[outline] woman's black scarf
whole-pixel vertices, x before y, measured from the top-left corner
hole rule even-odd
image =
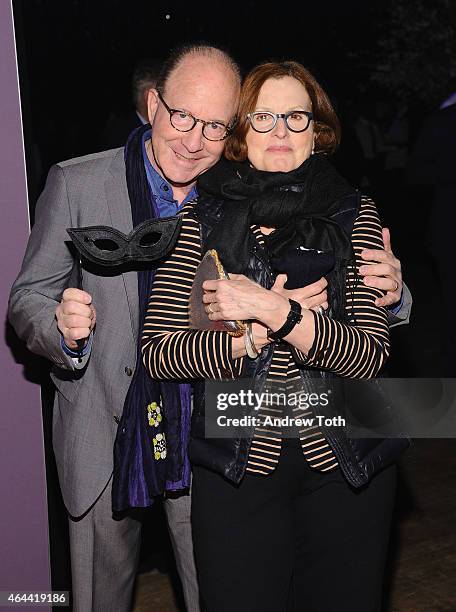
[[[355,260],[350,238],[341,226],[330,216],[340,211],[341,201],[355,191],[327,160],[323,153],[310,156],[299,168],[286,173],[259,171],[251,167],[248,161],[239,163],[222,160],[199,178],[197,187],[200,195],[197,206],[197,216],[204,218],[205,198],[223,200],[222,221],[215,226],[209,235],[205,246],[209,249],[216,249],[226,270],[235,273],[246,273],[250,256],[248,236],[252,225],[277,228],[269,236],[265,236],[265,244],[272,260],[285,256],[290,250],[302,247],[335,253],[335,269],[332,275],[332,286],[330,290],[334,303],[343,304],[345,293],[345,278],[347,266]]]

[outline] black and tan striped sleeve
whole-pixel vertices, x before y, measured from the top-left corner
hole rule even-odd
[[[383,366],[389,354],[389,329],[386,309],[375,306],[375,299],[384,295],[382,291],[372,287],[367,287],[352,268],[347,275],[346,308],[352,325],[344,324],[312,311],[315,321],[315,339],[307,357],[298,351],[296,351],[304,364],[314,367],[328,369],[342,376],[357,378],[369,378],[375,376]],[[384,249],[380,220],[376,207],[370,198],[363,197],[358,216],[354,224],[352,235],[352,242],[356,258],[357,273],[360,266],[367,263],[361,259],[361,253],[365,248]]]
[[[222,331],[202,331],[189,329],[189,299],[193,281],[197,267],[201,260],[201,243],[199,225],[191,214],[193,204],[187,204],[183,210],[183,222],[181,232],[175,248],[167,261],[159,267],[156,272],[144,324],[142,339],[143,363],[152,377],[160,379],[180,379],[203,378],[215,379],[230,378],[236,376],[239,370],[239,360],[231,360],[231,335]]]

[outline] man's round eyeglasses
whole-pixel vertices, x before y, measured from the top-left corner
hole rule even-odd
[[[207,140],[214,141],[224,140],[232,130],[234,125],[228,126],[221,122],[215,121],[205,121],[195,117],[187,111],[179,109],[174,109],[169,107],[163,98],[160,92],[158,92],[158,97],[168,112],[171,125],[177,130],[181,132],[187,132],[192,130],[198,122],[203,124],[202,134]]]
[[[304,132],[309,126],[310,122],[313,118],[313,113],[309,111],[298,110],[294,110],[287,113],[273,113],[265,111],[257,111],[246,114],[253,130],[261,133],[265,133],[273,130],[277,123],[278,119],[284,119],[286,125],[289,130],[293,132]]]

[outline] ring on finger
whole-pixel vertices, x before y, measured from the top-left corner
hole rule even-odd
[[[393,288],[393,292],[396,292],[398,290],[399,286],[399,284],[397,280],[393,281],[397,284],[396,285],[394,289]]]
[[[317,312],[319,315],[323,315],[324,314],[324,310],[322,306],[320,304],[317,308]]]
[[[214,310],[212,309],[212,305],[210,302],[207,307],[207,314],[214,313]]]

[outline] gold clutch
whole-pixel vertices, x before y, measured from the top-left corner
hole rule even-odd
[[[190,296],[189,312],[190,320],[190,328],[201,330],[226,331],[232,335],[238,337],[243,335],[247,325],[242,321],[211,321],[207,315],[203,301],[204,290],[202,286],[204,281],[208,280],[229,279],[228,274],[226,273],[215,249],[207,251],[197,269],[193,283]]]

